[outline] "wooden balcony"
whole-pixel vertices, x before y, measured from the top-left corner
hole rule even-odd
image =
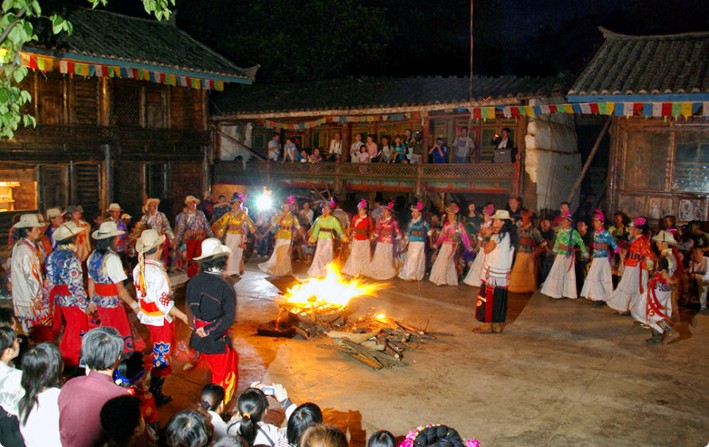
[[[364,164],[342,163],[277,163],[251,160],[245,165],[241,162],[219,162],[214,165],[214,183],[262,186],[278,186],[290,188],[328,187],[336,191],[391,191],[410,192],[420,196],[426,192],[446,192],[479,193],[514,195],[518,194],[519,176],[519,163],[499,164],[484,163],[468,164],[390,164],[378,163]]]

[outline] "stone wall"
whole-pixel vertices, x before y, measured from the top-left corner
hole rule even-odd
[[[525,158],[525,174],[524,197],[526,205],[538,211],[546,209],[553,210],[558,209],[559,203],[568,199],[568,195],[580,174],[582,166],[581,155],[578,150],[577,136],[573,116],[562,114],[554,114],[530,119],[527,126]],[[571,201],[572,211],[578,207],[579,196],[578,190]]]

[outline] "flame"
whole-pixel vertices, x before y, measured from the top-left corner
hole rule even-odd
[[[331,263],[327,267],[327,274],[323,279],[310,278],[288,290],[285,297],[288,304],[298,307],[307,309],[332,307],[337,308],[345,307],[353,297],[365,295],[370,295],[382,288],[383,284],[366,284],[362,281],[357,279],[347,280],[340,275],[339,270],[335,264]]]

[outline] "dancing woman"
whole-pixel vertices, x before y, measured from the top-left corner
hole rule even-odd
[[[466,250],[471,250],[471,245],[466,231],[464,225],[457,220],[457,215],[459,208],[457,204],[451,202],[446,209],[447,217],[435,246],[440,248],[432,268],[429,280],[437,285],[458,285],[458,275],[456,267],[456,252],[459,246],[463,245]]]

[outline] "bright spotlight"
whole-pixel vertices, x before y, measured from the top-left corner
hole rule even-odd
[[[271,210],[272,206],[272,200],[270,195],[266,194],[263,194],[257,198],[256,203],[257,208],[261,211]]]

